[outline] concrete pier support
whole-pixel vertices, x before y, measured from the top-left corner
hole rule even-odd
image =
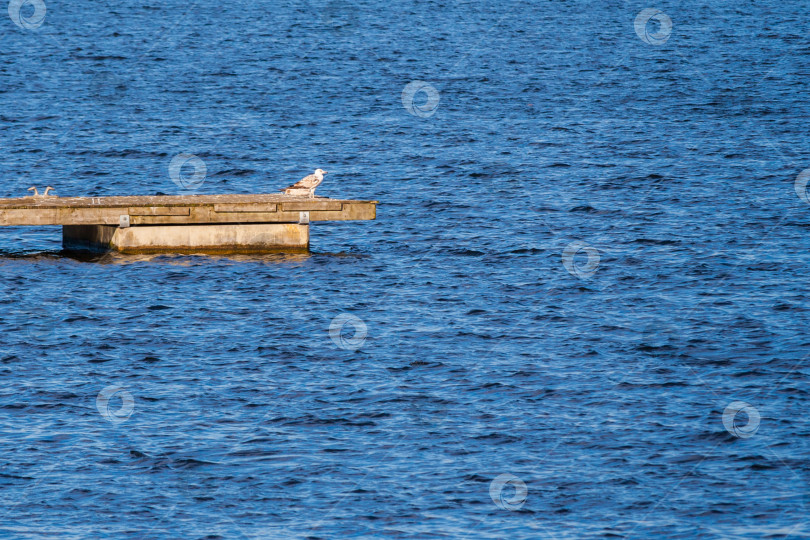
[[[282,223],[226,224],[218,223],[197,225],[156,225],[128,227],[124,228],[110,225],[63,225],[63,248],[70,250],[87,250],[100,252],[114,250],[124,253],[254,253],[278,251],[307,251],[309,246],[309,224]]]

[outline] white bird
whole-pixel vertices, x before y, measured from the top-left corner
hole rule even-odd
[[[322,183],[324,176],[328,172],[321,169],[316,169],[313,174],[307,176],[295,184],[283,190],[285,194],[296,195],[301,195],[303,191],[307,191],[309,198],[314,198],[314,190]]]
[[[49,191],[54,190],[55,192],[54,188],[50,186],[46,187],[44,194],[40,194],[35,186],[31,186],[27,191],[32,191],[34,192],[33,197],[35,198],[39,198],[54,197],[53,195],[49,195]]]

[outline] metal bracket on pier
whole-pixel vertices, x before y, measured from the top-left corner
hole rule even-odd
[[[309,224],[310,222],[310,213],[307,211],[301,211],[303,212],[299,212],[299,224]]]
[[[130,226],[130,216],[128,215],[120,215],[119,218],[119,227],[122,228],[129,228]]]

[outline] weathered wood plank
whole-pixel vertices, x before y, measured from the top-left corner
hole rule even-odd
[[[343,205],[344,201],[327,201],[314,199],[314,200],[307,199],[303,201],[284,202],[281,206],[283,211],[330,211],[341,210]]]
[[[131,225],[226,223],[298,223],[301,212],[310,212],[310,221],[347,220],[370,220],[376,217],[376,201],[336,200],[318,197],[312,199],[281,194],[258,194],[252,195],[136,196],[132,197],[104,197],[98,198],[64,197],[0,199],[0,226],[45,225],[119,225],[121,216],[129,216]]]
[[[190,216],[190,207],[164,206],[152,206],[150,207],[132,207],[128,208],[128,214],[131,216]]]
[[[278,205],[275,203],[268,203],[246,204],[214,204],[213,207],[214,211],[218,213],[255,212],[260,212],[264,213],[271,212],[276,212]]]

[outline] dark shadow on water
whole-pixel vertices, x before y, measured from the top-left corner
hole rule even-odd
[[[4,260],[24,260],[33,261],[69,259],[80,263],[113,264],[121,265],[145,262],[150,262],[162,264],[181,265],[201,264],[206,262],[259,263],[279,264],[294,263],[302,263],[312,259],[327,258],[337,258],[364,259],[370,256],[366,254],[341,252],[336,253],[320,252],[284,252],[245,254],[212,254],[200,253],[180,254],[166,253],[144,254],[126,254],[115,252],[107,252],[103,253],[77,250],[62,250],[13,251],[0,249],[0,263]]]

